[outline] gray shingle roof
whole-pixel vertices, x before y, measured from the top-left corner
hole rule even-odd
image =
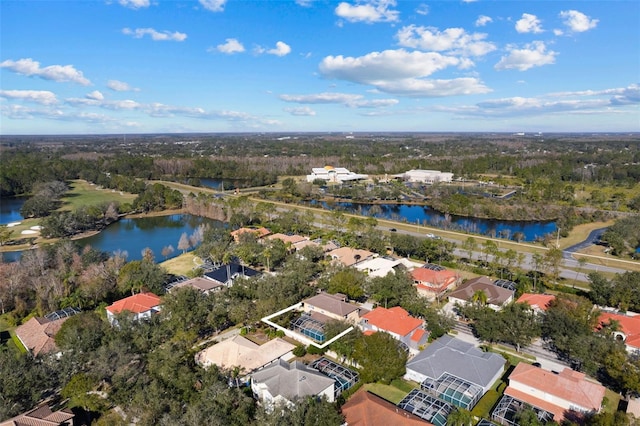
[[[483,387],[489,386],[491,381],[498,371],[503,369],[506,362],[502,356],[494,353],[481,351],[472,345],[447,335],[445,335],[433,342],[428,347],[407,363],[407,368],[427,376],[433,379],[438,379],[442,374],[447,373]]]
[[[259,383],[264,383],[268,388],[270,393],[275,396],[280,395],[289,400],[316,395],[320,393],[329,387],[335,385],[335,380],[328,377],[298,361],[290,363],[281,359],[280,360],[256,372],[251,375],[253,381]]]

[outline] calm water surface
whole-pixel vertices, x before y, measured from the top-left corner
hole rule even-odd
[[[20,213],[20,210],[27,199],[26,197],[0,197],[0,224],[6,224],[14,222],[19,222],[24,219]]]

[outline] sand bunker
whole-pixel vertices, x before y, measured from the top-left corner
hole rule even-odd
[[[21,224],[21,222],[12,222],[8,224],[7,223],[7,227],[12,227],[17,226]]]
[[[37,234],[38,232],[39,231],[31,230],[24,230],[20,233],[23,235],[28,235]]]

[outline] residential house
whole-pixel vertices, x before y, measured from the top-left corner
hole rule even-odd
[[[418,294],[430,300],[441,297],[446,291],[453,288],[458,285],[461,279],[460,275],[456,272],[442,267],[420,267],[412,270],[411,275],[415,283]]]
[[[494,382],[503,374],[506,361],[503,357],[495,353],[482,351],[471,344],[448,335],[444,335],[433,342],[424,350],[407,362],[405,378],[420,383],[423,391],[445,401],[470,410],[491,387]]]
[[[585,374],[566,368],[558,374],[526,363],[519,363],[511,373],[508,379],[509,384],[496,408],[492,414],[492,419],[504,425],[514,425],[513,417],[523,404],[533,407],[541,420],[545,421],[554,420],[560,424],[572,412],[578,415],[585,413],[596,413],[600,411],[605,392],[604,386],[586,379]]]
[[[358,180],[367,179],[369,175],[354,173],[345,168],[339,167],[326,166],[321,168],[312,168],[312,173],[306,176],[307,182],[312,182],[318,179],[324,180],[328,182],[334,182],[339,183]]]
[[[404,410],[400,410],[393,404],[361,388],[351,396],[345,404],[341,408],[342,413],[345,417],[345,424],[349,426],[424,426],[429,424],[418,417]]]
[[[351,247],[343,247],[336,249],[329,252],[327,254],[332,260],[345,266],[352,266],[358,263],[374,257],[376,254],[366,250],[350,248]]]
[[[335,380],[328,377],[298,361],[290,363],[280,358],[279,360],[251,374],[251,386],[253,393],[268,411],[279,405],[293,406],[297,399],[308,397],[325,397],[330,403],[335,401]]]
[[[263,238],[271,233],[268,229],[262,227],[252,228],[244,227],[233,231],[230,234],[233,238],[236,243],[240,241],[240,235],[247,233],[251,233],[255,235],[257,239]]]
[[[196,361],[205,368],[211,365],[216,365],[222,369],[231,369],[235,367],[239,367],[247,374],[272,362],[281,358],[287,360],[293,357],[292,352],[295,346],[280,338],[273,339],[261,345],[256,344],[242,336],[238,335],[234,337],[213,345],[204,350],[199,352],[196,356]]]
[[[411,262],[404,258],[396,259],[384,256],[386,257],[373,257],[359,262],[354,265],[355,268],[366,273],[369,277],[383,277],[390,273],[395,273],[396,269],[403,267],[407,268],[412,267]]]
[[[518,303],[526,303],[530,305],[533,310],[537,313],[541,313],[547,310],[550,303],[556,298],[555,295],[546,294],[528,293],[524,293],[515,301]]]
[[[387,309],[382,307],[378,307],[367,313],[362,316],[359,325],[363,332],[372,331],[383,331],[388,333],[396,339],[402,342],[408,349],[410,353],[415,354],[419,353],[421,346],[425,345],[428,337],[428,333],[424,328],[424,321],[410,316],[408,312],[401,307],[397,306]]]
[[[112,325],[117,323],[116,316],[124,311],[133,314],[134,320],[149,319],[154,314],[160,312],[161,308],[161,300],[159,296],[149,292],[143,292],[117,301],[106,308],[107,318]]]
[[[308,240],[308,238],[298,235],[289,235],[281,233],[277,233],[266,236],[266,239],[270,240],[277,239],[281,240],[286,245],[293,247],[297,243],[303,242]]]
[[[346,296],[339,294],[331,294],[323,292],[303,301],[301,307],[303,311],[313,317],[316,316],[324,322],[331,319],[350,322],[354,324],[358,322],[362,313],[367,311],[357,305],[346,302]]]
[[[308,246],[316,247],[320,247],[325,253],[340,248],[334,241],[330,241],[323,243],[321,239],[311,240],[306,239],[306,240],[301,241],[294,244],[295,251],[299,251]]]
[[[38,317],[33,317],[23,324],[16,328],[15,333],[22,344],[33,356],[58,351],[54,338],[57,333],[60,329],[62,325],[68,318],[63,318],[52,320],[48,318]]]
[[[42,405],[10,419],[0,422],[0,426],[72,426],[75,415],[71,411],[66,409],[62,410],[54,411],[47,405]]]
[[[499,310],[507,304],[511,303],[514,299],[515,291],[495,285],[492,280],[486,277],[478,277],[467,281],[462,284],[455,290],[448,295],[449,301],[454,304],[466,305],[474,302],[474,298],[477,292],[484,292],[486,299],[485,305],[495,310]]]
[[[598,318],[599,322],[599,328],[603,325],[608,324],[612,321],[616,321],[619,326],[619,330],[613,333],[615,338],[623,341],[628,352],[634,354],[640,354],[640,314],[628,312],[627,314],[621,314],[613,312],[603,311]]]
[[[171,287],[170,292],[172,292],[180,288],[192,288],[203,293],[203,294],[208,295],[208,294],[218,292],[225,288],[224,284],[214,280],[201,277],[196,277],[191,279],[177,283]]]
[[[226,287],[231,287],[237,279],[249,278],[260,274],[261,272],[237,263],[230,263],[228,264],[222,265],[204,274],[203,278],[210,280],[214,282],[225,286]]]

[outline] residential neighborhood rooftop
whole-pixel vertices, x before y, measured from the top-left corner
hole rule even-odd
[[[350,426],[423,426],[430,424],[419,418],[419,417],[404,410],[399,410],[397,406],[361,388],[354,394],[349,399],[342,407],[342,412],[345,417],[346,424]]]
[[[303,301],[303,305],[320,309],[338,316],[345,317],[351,313],[360,309],[357,305],[353,304],[347,303],[343,295],[331,294],[323,292]]]
[[[481,277],[469,280],[460,285],[457,289],[450,293],[449,293],[448,297],[465,301],[470,301],[477,291],[483,291],[487,297],[487,304],[490,305],[500,306],[508,302],[514,295],[514,291],[510,290],[494,285],[490,279],[485,277]]]
[[[297,361],[290,363],[280,358],[279,360],[269,365],[258,371],[254,372],[251,376],[253,382],[264,384],[268,389],[270,394],[274,396],[279,395],[291,401],[297,398],[318,395],[330,386],[332,390],[336,380],[330,378],[316,370],[309,367],[301,362]]]
[[[361,262],[374,256],[375,254],[367,250],[356,249],[349,247],[342,247],[331,251],[327,253],[328,256],[346,266],[352,266],[359,262]]]
[[[33,317],[24,324],[16,328],[15,333],[22,344],[26,348],[35,356],[46,353],[56,351],[57,347],[54,340],[55,336],[60,329],[62,325],[68,318],[62,318],[55,320],[39,317]]]
[[[530,305],[532,309],[542,311],[546,311],[549,305],[556,298],[554,295],[546,294],[528,293],[524,293],[517,299],[517,303],[526,303]]]
[[[156,307],[161,305],[161,300],[159,296],[149,292],[144,292],[119,300],[106,308],[107,311],[113,314],[117,314],[121,312],[126,311],[137,314],[151,310]]]
[[[399,335],[400,336],[405,336],[423,325],[423,321],[417,318],[410,316],[408,312],[401,307],[398,306],[387,309],[383,307],[378,307],[367,313],[362,316],[362,319],[382,330],[388,331]]]
[[[206,367],[214,364],[221,368],[225,368],[242,367],[248,373],[286,355],[296,347],[280,338],[275,338],[261,345],[259,345],[239,335],[232,338],[213,345],[197,354],[196,359],[200,364]]]

